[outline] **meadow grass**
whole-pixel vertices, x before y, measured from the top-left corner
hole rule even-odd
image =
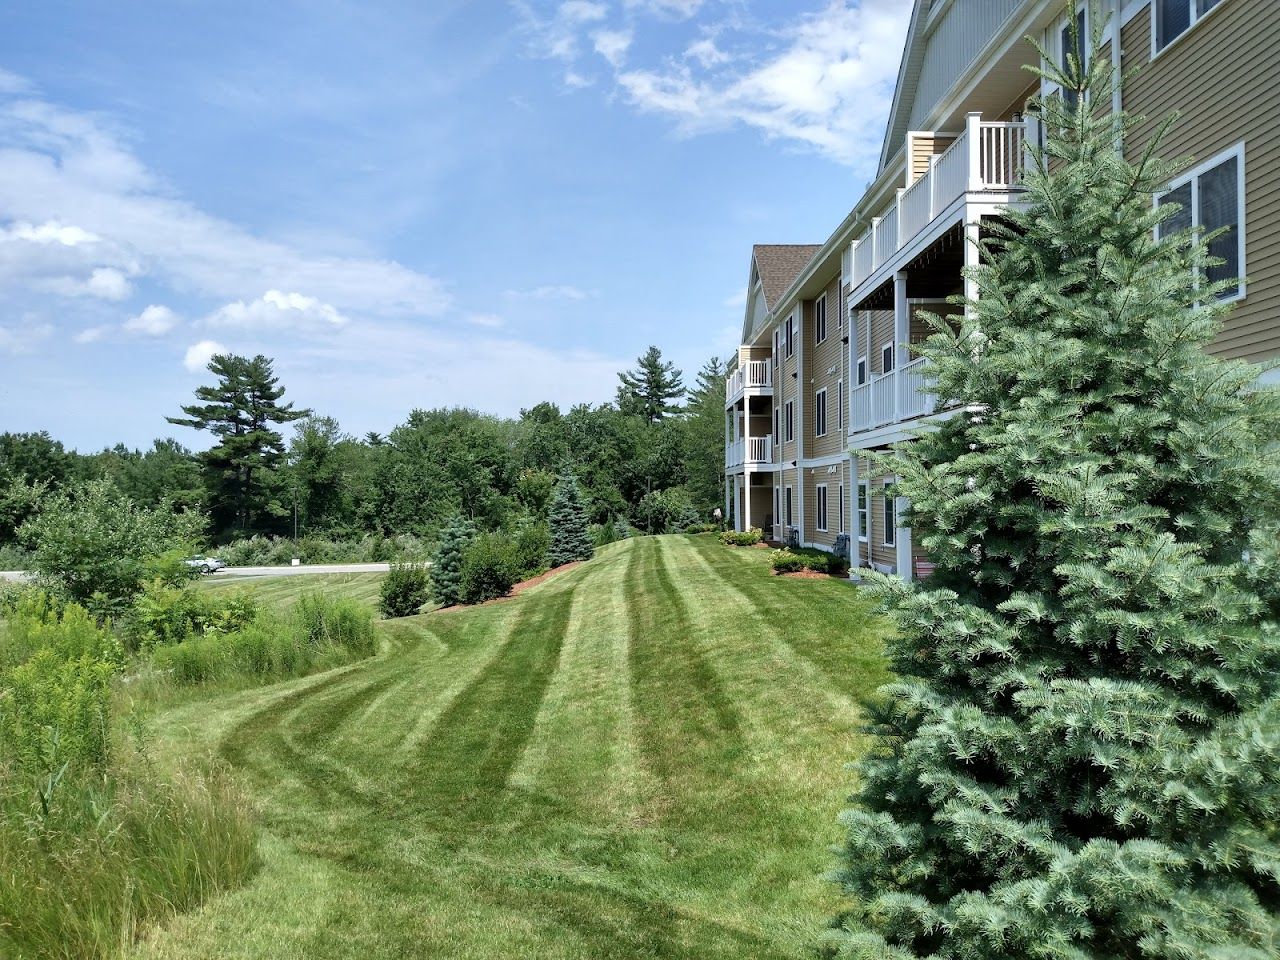
[[[886,679],[880,655],[884,626],[857,590],[844,581],[773,578],[766,551],[730,550],[711,537],[650,537],[623,541],[507,602],[380,623],[383,655],[318,675],[175,706],[152,721],[159,760],[212,750],[227,761],[255,798],[261,824],[260,867],[252,881],[156,928],[134,949],[137,958],[547,958],[795,958],[808,956],[816,934],[837,903],[824,874],[840,832],[835,818],[852,786],[845,764],[861,751],[859,700]],[[300,576],[270,586],[281,605],[304,589]]]

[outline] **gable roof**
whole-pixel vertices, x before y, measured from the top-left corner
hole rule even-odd
[[[766,308],[770,311],[774,309],[783,295],[816,252],[822,248],[820,244],[755,244],[752,251],[753,261],[761,283]]]
[[[879,170],[883,170],[904,138],[914,102],[926,45],[923,25],[936,0],[915,0],[911,16],[883,142]]]

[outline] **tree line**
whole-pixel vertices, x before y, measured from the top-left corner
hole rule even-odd
[[[0,433],[0,548],[19,543],[19,530],[46,497],[104,478],[142,507],[167,503],[205,515],[204,537],[213,545],[251,536],[316,536],[340,540],[370,535],[434,537],[452,516],[465,517],[482,530],[506,529],[523,518],[545,518],[558,473],[577,476],[591,523],[607,525],[626,523],[652,533],[706,519],[722,500],[724,367],[718,359],[708,360],[687,389],[682,372],[653,346],[621,373],[614,402],[595,405],[582,403],[565,410],[550,402],[538,403],[510,419],[456,406],[414,410],[388,434],[350,435],[334,417],[291,404],[269,357],[214,356],[208,368],[211,380],[169,422],[210,436],[214,443],[196,453],[174,438],[159,438],[146,450],[119,445],[88,454],[72,451],[47,433]]]

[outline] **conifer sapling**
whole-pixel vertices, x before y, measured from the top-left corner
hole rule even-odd
[[[589,532],[587,514],[576,479],[570,474],[563,474],[559,479],[549,508],[550,544],[547,557],[548,565],[553,568],[576,561],[589,559],[593,556],[594,548]]]

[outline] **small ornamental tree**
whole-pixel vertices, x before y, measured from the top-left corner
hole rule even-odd
[[[472,521],[457,515],[441,531],[439,544],[433,560],[430,573],[432,592],[436,601],[442,606],[452,606],[462,601],[462,572],[464,555],[468,546],[477,533]]]
[[[553,568],[576,561],[591,559],[594,549],[588,529],[588,518],[576,479],[571,474],[564,474],[559,478],[549,509],[550,545],[547,556],[548,565]]]
[[[864,760],[837,877],[852,901],[825,938],[829,955],[864,960],[1113,960],[1262,960],[1280,955],[1280,569],[1276,546],[1280,505],[1280,395],[1256,384],[1258,369],[1206,355],[1223,315],[1221,265],[1209,255],[1216,238],[1169,231],[1176,207],[1154,201],[1173,170],[1148,152],[1130,163],[1114,147],[1135,122],[1111,113],[1109,57],[1098,56],[1096,34],[1091,67],[1049,74],[1082,108],[1052,94],[1034,108],[1047,136],[1025,176],[1025,207],[990,225],[983,263],[970,273],[980,292],[955,330],[938,323],[925,349],[940,397],[967,406],[890,460],[916,533],[936,567],[926,585],[873,577],[897,620],[889,651],[897,678],[875,709],[877,743]]]

